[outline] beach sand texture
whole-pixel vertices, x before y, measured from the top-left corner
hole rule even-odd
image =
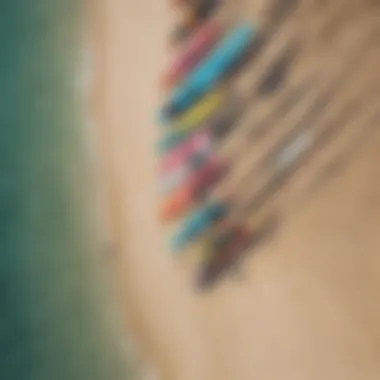
[[[160,98],[156,88],[159,73],[169,58],[166,42],[174,17],[165,1],[99,0],[91,11],[95,45],[95,80],[92,99],[102,161],[101,167],[108,204],[110,229],[115,241],[115,251],[111,257],[120,280],[119,291],[125,299],[128,328],[133,331],[145,357],[157,368],[162,380],[230,380],[234,379],[299,380],[330,379],[334,380],[375,379],[380,378],[380,305],[378,298],[380,287],[380,240],[379,233],[380,209],[379,134],[374,132],[357,150],[351,160],[340,168],[334,176],[305,201],[295,205],[287,215],[275,240],[245,259],[240,278],[233,277],[223,281],[210,293],[203,295],[195,294],[191,285],[198,256],[189,254],[173,257],[167,249],[166,234],[155,215],[158,202],[155,188],[157,159],[154,153],[154,146],[159,134],[154,117]],[[325,68],[335,60],[343,59],[333,43],[308,29],[309,20],[325,5],[316,1],[303,1],[305,12],[297,25],[304,39],[314,41],[298,69],[305,70],[319,59],[325,59]],[[369,24],[380,21],[379,7],[370,8],[367,1],[347,1],[348,12],[342,12],[343,26],[355,39],[359,29],[351,26],[367,17]],[[245,1],[243,14],[256,20],[264,2]],[[379,66],[380,55],[375,53],[368,57]],[[367,101],[380,100],[379,91]],[[374,81],[379,72],[373,69]],[[369,73],[358,73],[368,79]]]

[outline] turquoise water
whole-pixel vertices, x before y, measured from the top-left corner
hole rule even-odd
[[[105,302],[106,291],[98,270],[97,242],[92,238],[92,226],[89,220],[88,176],[81,132],[82,117],[78,97],[75,93],[74,74],[82,12],[79,1],[65,0],[14,0],[1,3],[0,9],[0,295],[0,362],[1,380],[97,380],[127,379],[129,373],[114,330],[105,319],[109,317]]]

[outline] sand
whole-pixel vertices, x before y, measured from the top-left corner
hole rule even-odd
[[[115,251],[111,255],[121,282],[119,289],[125,303],[128,329],[141,348],[144,357],[157,368],[160,378],[166,380],[251,380],[378,379],[380,374],[380,305],[378,298],[380,287],[380,256],[379,219],[380,215],[379,136],[370,139],[350,163],[310,199],[291,213],[274,241],[247,258],[240,274],[224,281],[208,295],[195,294],[191,286],[198,257],[194,254],[174,257],[168,252],[165,233],[154,215],[157,202],[155,187],[156,158],[152,149],[158,134],[153,115],[160,99],[156,87],[158,75],[168,56],[165,40],[174,17],[163,1],[99,0],[92,11],[95,40],[96,76],[93,101],[101,155],[101,170],[107,202],[110,230],[115,242]]]

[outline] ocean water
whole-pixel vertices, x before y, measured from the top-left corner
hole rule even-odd
[[[100,239],[95,236],[91,216],[91,188],[82,130],[84,116],[75,78],[80,47],[80,39],[83,10],[80,1],[68,0],[12,0],[0,4],[0,376],[1,380],[112,380],[133,378],[133,371],[122,348],[125,343],[112,312],[107,301],[107,292],[98,252]]]

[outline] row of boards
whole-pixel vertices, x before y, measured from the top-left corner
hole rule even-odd
[[[366,103],[363,111],[359,93],[371,86],[377,91],[376,83],[369,77],[363,80],[354,73],[371,72],[369,66],[375,61],[365,57],[374,51],[372,33],[369,29],[358,28],[349,46],[342,45],[341,59],[309,65],[307,69],[297,70],[301,47],[297,38],[290,38],[297,15],[297,7],[287,2],[288,7],[283,7],[265,27],[237,21],[231,23],[218,16],[219,5],[213,1],[206,16],[198,17],[195,9],[190,18],[194,23],[186,23],[187,33],[182,33],[181,45],[176,45],[173,62],[163,76],[162,82],[166,92],[164,104],[158,112],[158,121],[164,131],[158,144],[160,158],[159,171],[159,189],[162,198],[160,217],[163,223],[179,225],[172,238],[171,245],[174,252],[183,252],[194,242],[201,243],[203,260],[197,283],[203,287],[212,284],[250,248],[255,247],[278,223],[279,214],[274,197],[312,156],[336,136],[347,130],[357,133],[356,125],[370,126],[371,113],[376,105],[376,99]],[[344,5],[326,4],[325,9],[315,12],[309,28],[316,30],[331,30],[331,25],[338,25]],[[243,77],[248,68],[252,75],[245,82],[253,82],[248,97],[234,92],[234,79]],[[224,148],[235,134],[246,136],[228,150]],[[338,32],[333,38],[348,41],[344,36],[345,28],[337,28]],[[243,127],[242,119],[253,112],[256,118]],[[310,171],[304,176],[310,179],[323,176]],[[245,169],[240,177],[235,176],[243,160]],[[260,149],[264,149],[264,155],[256,154]],[[230,177],[240,178],[231,182]],[[262,140],[270,142],[257,144]]]

